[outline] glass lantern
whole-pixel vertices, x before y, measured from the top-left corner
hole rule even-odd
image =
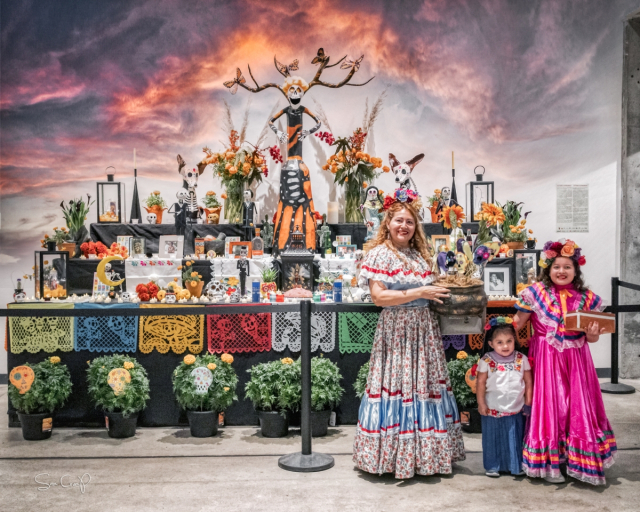
[[[470,222],[477,222],[481,219],[477,217],[482,208],[482,203],[494,203],[494,181],[484,181],[485,167],[480,165],[474,168],[474,173],[476,177],[476,181],[472,181],[466,184],[466,207],[467,217]],[[479,168],[483,172],[476,172]]]
[[[291,236],[290,246],[279,255],[282,261],[282,291],[287,291],[294,288],[302,288],[313,292],[313,265],[314,255],[313,251],[306,248],[304,234],[299,230],[299,226],[296,225],[295,229]]]
[[[107,182],[97,182],[97,209],[98,223],[122,223],[121,186],[121,182],[114,182],[114,174],[107,174]]]
[[[48,300],[52,298],[65,299],[68,295],[67,273],[69,256],[69,251],[36,251],[34,269],[36,298]]]

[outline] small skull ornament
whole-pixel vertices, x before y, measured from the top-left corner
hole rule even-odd
[[[206,394],[213,380],[213,374],[208,368],[204,367],[197,367],[192,370],[191,375],[194,380],[194,384],[196,387],[195,393],[201,395]]]
[[[132,298],[131,292],[130,292],[125,291],[121,293],[120,298],[121,298],[123,302],[127,303],[131,302]]]
[[[19,394],[25,394],[30,388],[35,379],[35,374],[32,368],[27,366],[18,366],[11,370],[9,379],[11,383],[19,390]]]
[[[207,217],[207,223],[210,224],[218,224],[219,220],[219,214],[215,213],[209,213]]]
[[[166,303],[170,303],[171,304],[176,302],[176,297],[175,293],[171,292],[168,292],[165,297]]]
[[[157,215],[154,213],[148,213],[146,217],[148,223],[151,224],[156,224],[157,222]]]
[[[118,396],[124,393],[127,385],[131,380],[131,376],[128,370],[121,368],[115,368],[110,371],[108,375],[107,381],[108,385],[112,388],[115,395]]]

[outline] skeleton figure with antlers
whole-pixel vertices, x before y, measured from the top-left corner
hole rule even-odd
[[[363,56],[355,61],[349,60],[344,57],[334,64],[329,65],[330,58],[321,47],[311,64],[320,65],[312,81],[308,83],[301,77],[291,75],[291,71],[298,71],[298,59],[294,60],[290,65],[283,65],[274,57],[275,68],[286,78],[282,86],[274,83],[258,84],[253,75],[249,65],[248,70],[255,87],[248,86],[241,70],[237,69],[236,78],[223,84],[234,94],[239,86],[256,93],[269,88],[277,88],[287,99],[289,105],[273,116],[269,121],[269,125],[276,135],[280,143],[287,143],[287,161],[281,171],[279,200],[276,215],[273,245],[276,254],[289,247],[291,234],[295,225],[300,226],[305,236],[307,249],[315,249],[316,241],[313,200],[310,181],[309,170],[302,158],[302,141],[310,134],[318,130],[321,124],[317,116],[301,104],[302,98],[310,88],[317,85],[332,88],[338,88],[345,85],[362,86],[372,80],[359,84],[348,83],[358,70]],[[340,82],[335,84],[322,81],[320,77],[325,68],[329,68],[339,64],[341,69],[349,69],[347,76]],[[274,122],[285,114],[287,119],[287,132],[279,131]],[[316,124],[309,130],[303,130],[303,114],[310,116]]]

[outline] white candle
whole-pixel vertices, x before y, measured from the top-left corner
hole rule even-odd
[[[327,202],[327,224],[338,224],[339,220],[339,206],[338,202]]]
[[[136,166],[136,150],[134,147],[133,152],[133,159],[134,169],[138,168]]]

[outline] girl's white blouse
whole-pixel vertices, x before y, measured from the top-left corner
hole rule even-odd
[[[514,361],[510,363],[501,363],[494,360],[491,356],[492,352],[487,353],[478,363],[477,372],[488,372],[485,400],[491,416],[505,416],[519,413],[523,409],[525,392],[524,371],[532,370],[526,355],[516,351]]]

